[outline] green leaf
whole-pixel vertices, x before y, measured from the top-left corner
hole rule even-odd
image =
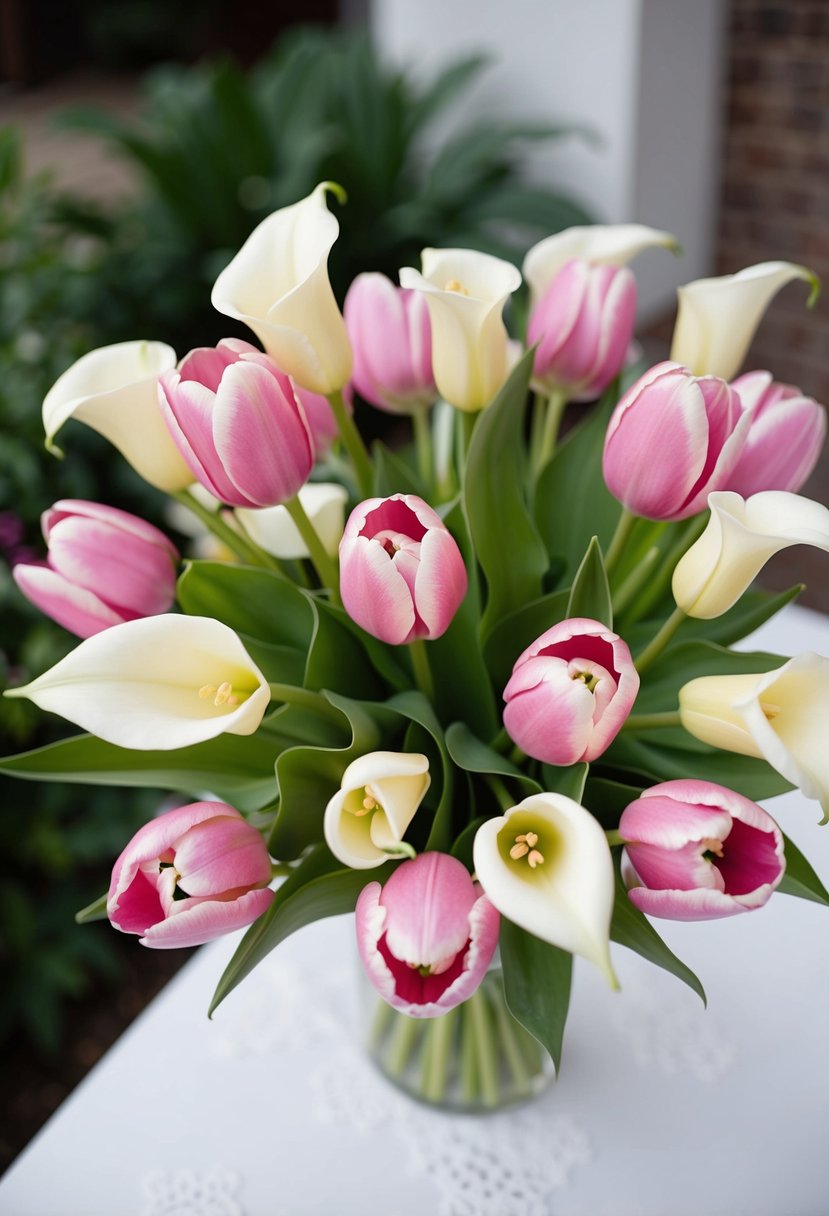
[[[271,644],[285,646],[305,654],[311,641],[314,622],[309,600],[297,586],[266,570],[227,563],[200,560],[188,562],[178,581],[177,598],[180,606],[186,614],[214,617],[236,631]]]
[[[560,1069],[563,1036],[569,1007],[572,970],[572,955],[528,933],[502,916],[499,941],[506,1003],[513,1017],[544,1046],[553,1061],[557,1074]]]
[[[507,684],[518,656],[545,631],[566,618],[569,592],[565,590],[543,596],[516,609],[497,624],[484,643],[483,653],[495,687],[501,691]]]
[[[75,922],[79,925],[90,923],[99,920],[107,919],[107,894],[103,894],[93,902],[82,909],[75,914]]]
[[[400,455],[391,451],[381,441],[376,441],[372,446],[372,458],[374,477],[374,494],[379,497],[388,497],[397,493],[413,494],[422,497],[428,497],[425,489],[415,471]]]
[[[617,870],[615,900],[610,935],[612,940],[631,949],[650,962],[669,972],[684,982],[707,1004],[705,992],[698,978],[669,948],[642,913],[631,903],[620,875]]]
[[[452,855],[462,862],[470,872],[474,872],[473,848],[475,835],[482,824],[487,821],[487,816],[478,816],[464,828],[453,844],[450,851]]]
[[[829,893],[809,862],[789,838],[784,836],[785,847],[786,870],[777,891],[829,906]]]
[[[596,776],[591,772],[587,778],[583,803],[606,830],[617,828],[622,813],[630,803],[638,799],[641,795],[644,787],[640,785],[632,785],[609,779]]]
[[[446,745],[450,756],[458,767],[468,772],[476,774],[492,774],[510,778],[521,790],[521,798],[541,792],[542,787],[509,761],[484,743],[473,734],[465,722],[458,721],[451,724],[446,732]]]
[[[324,844],[318,844],[303,860],[298,867],[277,890],[272,905],[247,931],[226,968],[218,984],[208,1011],[210,1017],[228,994],[278,945],[295,931],[316,920],[353,911],[359,894],[368,881],[386,882],[394,867],[394,863],[388,863],[371,871],[370,875],[358,870],[343,869]]]
[[[308,597],[313,615],[313,629],[307,656],[304,681],[306,687],[316,690],[326,689],[356,698],[373,698],[382,695],[384,688],[368,659],[366,651],[356,636],[342,624],[339,611],[326,601]]]
[[[443,782],[441,796],[434,817],[426,846],[428,850],[448,851],[455,834],[453,820],[453,796],[454,790],[453,769],[450,763],[443,731],[430,703],[420,692],[412,691],[395,695],[384,705],[425,729],[433,740],[440,755],[443,767]]]
[[[594,535],[591,539],[574,579],[570,592],[565,617],[569,619],[582,617],[597,620],[611,629],[613,625],[613,613],[609,586],[598,538]]]
[[[533,353],[529,351],[519,362],[494,400],[479,416],[469,449],[464,480],[463,503],[472,542],[487,583],[487,598],[481,626],[481,640],[485,640],[504,617],[541,595],[543,577],[549,564],[541,539],[531,517],[522,489],[526,482],[523,428]]]
[[[711,620],[689,618],[684,621],[669,644],[668,650],[690,641],[705,641],[723,646],[729,646],[758,629],[801,593],[804,585],[799,583],[785,591],[774,594],[754,588],[749,589],[732,608],[720,616]],[[633,653],[640,651],[654,635],[661,621],[650,619],[624,630],[624,636]],[[673,598],[669,595],[664,599],[665,616],[675,608]]]
[[[563,767],[541,764],[541,771],[542,788],[545,792],[558,793],[570,798],[574,801],[581,804],[589,768],[588,763],[578,763]]]

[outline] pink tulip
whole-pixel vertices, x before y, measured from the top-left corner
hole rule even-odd
[[[678,363],[663,362],[650,369],[622,396],[610,420],[604,446],[603,471],[608,490],[629,510],[647,518],[662,520],[683,520],[706,509],[708,493],[725,488],[739,459],[750,423],[750,416],[742,410],[738,394],[723,380],[713,376],[696,377]]]
[[[270,906],[275,894],[268,888],[273,868],[262,835],[234,808],[222,802],[202,801],[174,809],[149,822],[138,831],[115,863],[107,900],[107,913],[113,926],[123,932],[141,935],[141,944],[155,948],[194,947],[253,922]]]
[[[755,803],[729,789],[703,780],[687,779],[666,782],[649,788],[623,812],[619,825],[629,860],[642,885],[632,887],[627,894],[636,907],[649,915],[676,920],[702,920],[723,917],[757,908],[765,904],[783,877],[785,866],[783,836],[773,819]]]
[[[639,689],[639,679],[626,642],[599,622],[589,619],[575,618],[561,622],[545,632],[519,656],[504,692],[504,725],[511,739],[530,756],[549,764],[564,766],[597,758],[607,749],[628,716]]]
[[[796,387],[775,382],[768,371],[756,371],[742,375],[732,382],[732,388],[738,393],[743,408],[750,416],[750,424],[744,448],[725,488],[735,491],[745,498],[761,491],[770,490],[798,491],[815,467],[826,435],[827,423],[824,408],[814,400],[801,394]]]
[[[48,562],[35,564],[17,563],[12,575],[25,596],[46,614],[79,637],[86,638],[116,624],[168,611],[174,600],[178,551],[163,533],[140,518],[116,508],[79,500],[60,500],[42,515],[42,530],[48,546]]]
[[[436,639],[446,631],[465,595],[468,582],[465,566],[458,545],[436,512],[417,496],[398,494],[391,497],[368,499],[357,506],[348,519],[340,546],[340,589],[344,607],[353,620],[371,635],[391,644],[407,643],[416,638]]]
[[[398,288],[384,274],[365,273],[357,276],[349,288],[344,305],[344,317],[354,356],[351,383],[365,400],[379,408],[392,413],[414,413],[431,405],[438,396],[432,370],[432,347],[430,322],[426,300],[422,293]]]
[[[377,882],[368,883],[359,896],[355,915],[358,950],[371,983],[390,1005],[413,1017],[435,1017],[470,998],[484,977],[498,941],[500,914],[472,880],[463,863],[448,855],[431,851],[399,865],[383,887]]]
[[[314,462],[314,448],[309,425],[290,378],[279,370],[270,358],[242,340],[223,339],[216,348],[199,348],[188,353],[177,369],[166,372],[159,378],[159,402],[165,421],[182,456],[199,482],[219,500],[236,507],[274,506],[293,498],[307,479]]]
[[[534,376],[546,392],[563,391],[569,399],[588,400],[598,397],[622,368],[633,334],[636,306],[636,286],[633,274],[627,267],[592,263],[573,258],[560,268],[531,312],[526,340],[530,346],[538,342],[534,364]]]

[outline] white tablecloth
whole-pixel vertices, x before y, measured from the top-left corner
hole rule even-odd
[[[310,925],[283,945],[207,1021],[204,1010],[236,938],[205,947],[153,1003],[77,1089],[0,1182],[1,1216],[470,1216],[825,1216],[829,1209],[829,1155],[825,1145],[829,1087],[829,909],[779,894],[757,913],[718,922],[658,925],[671,946],[700,976],[709,996],[708,1012],[687,987],[620,946],[613,949],[623,991],[614,995],[596,970],[578,959],[561,1078],[541,1099],[523,1108],[484,1117],[446,1116],[409,1101],[376,1075],[357,1043],[357,989],[350,917]],[[769,804],[775,817],[824,878],[829,880],[829,827],[820,829],[818,805],[794,793]],[[829,620],[791,608],[760,633],[756,643],[784,654],[812,648],[829,655]]]

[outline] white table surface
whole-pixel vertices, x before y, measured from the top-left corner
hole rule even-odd
[[[372,1070],[357,1042],[357,986],[350,916],[314,924],[287,941],[224,1003],[211,1023],[204,1016],[214,985],[238,938],[222,940],[200,951],[78,1087],[0,1182],[1,1216],[457,1216],[825,1216],[829,1209],[829,1151],[826,1146],[829,1081],[829,909],[779,894],[757,913],[703,924],[659,923],[667,942],[699,975],[709,995],[708,1012],[686,986],[621,947],[612,948],[623,991],[613,994],[595,969],[577,959],[561,1079],[539,1100],[516,1110],[481,1117],[449,1116],[425,1109],[399,1094]],[[829,877],[829,827],[820,829],[818,805],[792,793],[768,805],[826,882]],[[829,655],[829,619],[789,608],[751,642],[784,654],[811,648]]]

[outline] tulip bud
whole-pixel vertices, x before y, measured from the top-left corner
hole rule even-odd
[[[653,367],[634,384],[617,404],[608,426],[603,453],[603,474],[609,490],[631,513],[657,520],[683,520],[705,509],[709,493],[725,486],[740,456],[750,422],[749,414],[742,412],[738,396],[725,381],[711,375],[698,378],[676,363],[664,362]]]
[[[422,254],[422,274],[411,268],[400,269],[400,283],[403,288],[425,293],[431,323],[433,372],[439,392],[451,405],[472,412],[485,408],[505,381],[509,371],[508,336],[501,316],[507,299],[521,284],[521,274],[512,265],[495,257],[472,250],[456,249],[423,249]]]
[[[677,604],[687,615],[702,619],[713,619],[728,610],[740,597],[766,562],[777,552],[796,544],[808,544],[829,553],[829,510],[823,505],[784,491],[765,491],[744,501],[737,493],[720,492],[709,495],[710,518],[704,532],[682,557],[674,570],[672,588]]]
[[[620,818],[619,833],[625,843],[628,858],[641,884],[628,890],[630,901],[645,914],[669,919],[694,921],[724,917],[758,908],[765,904],[784,876],[785,866],[782,834],[773,819],[755,803],[727,788],[702,780],[690,779],[665,782],[646,789],[641,798],[630,804]]]
[[[236,809],[224,803],[205,801],[180,807],[157,817],[139,830],[115,863],[107,900],[107,914],[115,929],[140,935],[141,944],[153,948],[193,947],[254,922],[271,904],[275,893],[268,888],[273,868],[261,833],[249,824]]]
[[[798,492],[814,468],[825,440],[827,425],[825,409],[814,400],[801,394],[794,386],[774,382],[769,371],[755,371],[739,377],[732,382],[732,387],[738,394],[744,410],[749,413],[751,421],[744,448],[726,486],[745,498],[760,491],[777,490]]]
[[[177,550],[162,532],[139,518],[115,508],[79,500],[61,500],[42,515],[42,528],[49,550],[46,564],[16,564],[12,575],[25,596],[50,617],[83,639],[120,622],[169,611],[175,596],[176,568],[179,558]]]
[[[545,632],[519,656],[504,692],[504,726],[515,743],[530,756],[549,764],[564,766],[597,758],[607,749],[628,716],[638,692],[639,678],[625,641],[595,620],[575,618],[561,622]]]
[[[363,273],[353,281],[346,296],[344,307],[344,317],[354,356],[351,384],[364,399],[379,408],[392,413],[412,414],[428,407],[436,400],[437,392],[432,371],[432,343],[428,306],[422,294],[397,288],[386,276],[378,273]]]
[[[309,551],[284,505],[254,510],[237,508],[235,514],[240,521],[246,534],[265,551],[281,559],[294,560],[309,557]],[[343,533],[345,503],[348,496],[344,487],[337,483],[309,483],[301,488],[297,498],[329,556],[335,556]]]
[[[446,854],[430,852],[400,864],[382,888],[378,882],[369,883],[360,894],[354,913],[359,953],[371,984],[390,1005],[413,1017],[436,1017],[466,1000],[474,993],[483,979],[496,948],[500,924],[499,913],[472,880],[461,862]]]
[[[345,609],[354,621],[371,635],[391,644],[404,644],[416,638],[436,639],[447,630],[466,593],[468,582],[465,566],[458,545],[436,512],[416,495],[397,494],[389,498],[372,498],[358,505],[349,517],[340,546],[340,591]]]
[[[324,820],[325,839],[332,853],[345,864],[353,868],[371,868],[383,864],[402,841],[406,831],[430,785],[428,757],[419,753],[372,752],[362,756],[348,765],[342,776],[340,789],[327,804]]]
[[[215,348],[199,348],[189,353],[176,370],[165,373],[159,380],[159,403],[170,433],[196,479],[216,498],[233,506],[256,507],[275,505],[293,498],[309,476],[315,458],[309,426],[290,379],[268,358],[249,344],[235,339],[225,339]]]

